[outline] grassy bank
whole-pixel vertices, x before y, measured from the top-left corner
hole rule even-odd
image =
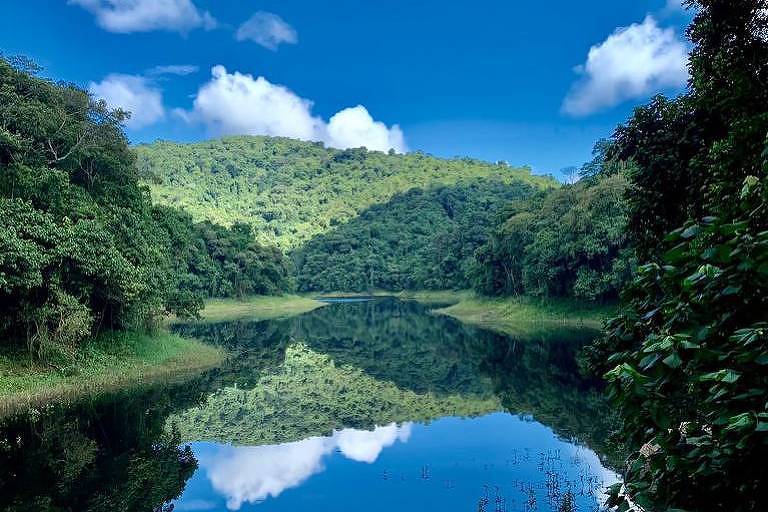
[[[110,333],[85,344],[72,361],[54,365],[30,361],[25,353],[0,353],[0,417],[27,407],[40,405],[52,401],[65,401],[96,392],[110,391],[123,387],[148,383],[161,379],[190,374],[213,366],[222,361],[225,355],[223,351],[195,340],[184,338],[164,331],[154,334],[130,332]]]
[[[427,304],[451,304],[434,312],[451,316],[465,323],[514,335],[529,333],[531,326],[552,327],[580,327],[596,329],[601,328],[603,321],[611,315],[615,306],[596,305],[567,300],[542,300],[524,297],[491,298],[478,296],[470,291],[419,291],[399,293],[398,297],[409,300],[414,300]]]
[[[311,311],[326,304],[305,296],[291,295],[281,296],[254,296],[241,299],[214,299],[206,300],[204,309],[201,313],[201,320],[210,322],[233,320],[244,318],[263,320],[290,317]]]

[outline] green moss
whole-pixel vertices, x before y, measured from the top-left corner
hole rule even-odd
[[[109,332],[85,344],[72,361],[64,365],[58,365],[30,361],[27,355],[21,352],[5,352],[0,355],[0,416],[31,406],[54,400],[69,400],[85,395],[192,373],[213,366],[224,359],[224,351],[195,340],[162,331],[155,334],[132,332]]]

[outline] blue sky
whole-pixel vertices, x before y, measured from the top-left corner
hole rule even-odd
[[[553,172],[588,160],[594,140],[608,135],[634,108],[655,92],[678,93],[686,80],[684,28],[691,17],[665,0],[593,0],[589,2],[554,0],[549,2],[412,0],[310,2],[291,0],[212,1],[196,0],[27,0],[5,3],[0,21],[0,50],[7,54],[26,54],[43,66],[45,76],[75,82],[113,104],[135,112],[125,129],[133,143],[162,139],[192,141],[230,133],[261,133],[319,140],[336,147],[366,146],[373,149],[420,150],[441,156],[466,156],[530,165],[538,172]]]

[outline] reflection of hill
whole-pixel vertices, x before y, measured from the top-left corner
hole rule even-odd
[[[380,380],[393,382],[397,387],[418,393],[465,394],[489,394],[491,385],[490,379],[479,374],[480,361],[472,345],[491,343],[500,336],[489,332],[467,327],[450,318],[432,315],[421,304],[388,299],[366,302],[330,305],[292,319],[250,322],[244,321],[209,324],[194,324],[176,327],[181,333],[224,346],[236,355],[233,363],[221,373],[230,375],[229,385],[236,382],[239,387],[250,387],[262,367],[280,364],[288,340],[299,340],[318,352],[331,356],[337,363],[351,365]]]
[[[224,388],[212,394],[204,405],[187,410],[170,418],[170,424],[177,426],[186,441],[203,440],[256,445],[281,443],[300,440],[312,436],[325,435],[346,427],[366,429],[381,425],[410,420],[425,421],[448,415],[473,416],[499,409],[498,401],[493,396],[484,399],[457,395],[437,396],[431,393],[422,394],[400,389],[390,382],[378,380],[354,367],[335,363],[330,357],[320,354],[301,344],[295,344],[286,350],[284,363],[275,371],[265,372],[251,390],[244,390],[234,387]]]
[[[224,386],[202,407],[177,416],[184,438],[261,443],[277,443],[330,432],[343,427],[368,428],[393,422],[427,419],[450,414],[474,414],[498,408],[497,401],[510,412],[529,415],[553,429],[560,437],[578,440],[606,454],[606,439],[612,427],[612,414],[594,383],[581,377],[574,358],[579,348],[596,336],[595,330],[558,327],[527,329],[525,337],[514,338],[464,325],[451,318],[433,315],[419,303],[384,299],[361,303],[331,305],[292,319],[266,322],[239,322],[190,326],[187,334],[220,343],[239,354],[231,366],[220,371],[214,388]]]

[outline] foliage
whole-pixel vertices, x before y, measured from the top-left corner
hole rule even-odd
[[[288,250],[298,247],[315,237],[352,220],[368,208],[389,202],[395,195],[414,189],[427,190],[483,182],[514,184],[524,183],[539,189],[557,186],[555,179],[531,175],[529,169],[520,169],[468,159],[443,160],[419,153],[396,155],[360,149],[339,150],[324,148],[322,144],[282,138],[255,136],[238,136],[192,144],[161,142],[136,147],[137,163],[142,179],[149,184],[155,202],[181,207],[199,221],[207,220],[224,225],[243,222],[253,225],[258,241]]]
[[[768,504],[765,486],[768,437],[766,324],[768,307],[768,172],[765,139],[768,127],[768,38],[766,33],[768,6],[764,0],[700,0],[689,34],[693,42],[690,93],[675,101],[658,98],[636,112],[631,120],[617,131],[615,150],[639,164],[631,177],[637,195],[630,204],[630,230],[642,263],[627,291],[625,305],[620,316],[610,322],[607,337],[590,352],[597,367],[607,370],[610,391],[623,415],[625,435],[635,450],[628,462],[624,489],[614,488],[611,503],[622,509],[732,510],[745,511],[764,510]]]
[[[276,247],[263,246],[254,240],[254,234],[249,224],[236,223],[229,228],[207,222],[193,223],[190,214],[168,207],[156,206],[154,210],[155,219],[167,232],[174,249],[170,255],[178,280],[173,298],[182,303],[186,300],[198,300],[202,297],[243,297],[256,294],[266,295],[279,294],[293,288],[292,265]]]
[[[4,338],[26,337],[31,352],[39,357],[72,356],[78,343],[94,329],[134,327],[171,308],[165,300],[172,281],[162,247],[165,239],[152,220],[148,194],[138,186],[133,158],[120,127],[124,114],[107,110],[104,102],[94,102],[86,93],[70,85],[52,83],[16,70],[6,61],[0,60],[0,240],[4,249],[0,255],[0,331]]]
[[[366,209],[354,219],[312,239],[295,252],[299,289],[306,291],[360,291],[379,288],[388,290],[466,288],[470,286],[468,275],[474,252],[486,239],[493,220],[501,207],[512,200],[530,196],[536,190],[523,182],[510,184],[499,181],[485,180],[447,187],[443,186],[426,190],[413,189],[394,196],[389,202]]]
[[[193,225],[190,217],[167,208],[152,207],[147,189],[139,185],[134,153],[128,146],[120,124],[126,119],[124,112],[108,110],[104,102],[92,99],[86,92],[68,84],[58,84],[29,74],[30,66],[22,59],[23,70],[0,58],[0,279],[0,337],[5,344],[25,341],[31,357],[67,363],[74,361],[79,343],[103,330],[154,328],[161,316],[173,313],[183,316],[195,315],[202,305],[201,295],[241,295],[249,293],[276,293],[291,287],[288,264],[279,251],[256,244],[249,227],[239,224],[226,229],[212,224]]]
[[[632,254],[628,247],[625,234],[626,216],[624,198],[627,188],[627,180],[624,173],[605,173],[585,178],[578,183],[542,193],[531,200],[516,201],[508,206],[499,225],[493,230],[488,242],[477,250],[473,279],[475,288],[480,292],[491,295],[524,294],[543,297],[569,297],[592,301],[615,299],[622,285],[627,279],[632,266]]]
[[[643,339],[642,345],[631,345],[608,360],[616,367],[607,373],[611,393],[623,410],[634,442],[645,446],[630,460],[626,487],[638,503],[660,500],[668,506],[694,510],[703,503],[733,506],[734,495],[741,496],[742,510],[762,510],[766,502],[763,485],[768,475],[762,462],[767,455],[768,405],[765,401],[768,384],[768,316],[768,182],[748,178],[741,203],[742,215],[734,218],[706,217],[670,233],[665,244],[668,249],[660,264],[648,263],[641,268],[629,291],[631,314],[611,322],[610,338],[625,347],[635,339]]]

